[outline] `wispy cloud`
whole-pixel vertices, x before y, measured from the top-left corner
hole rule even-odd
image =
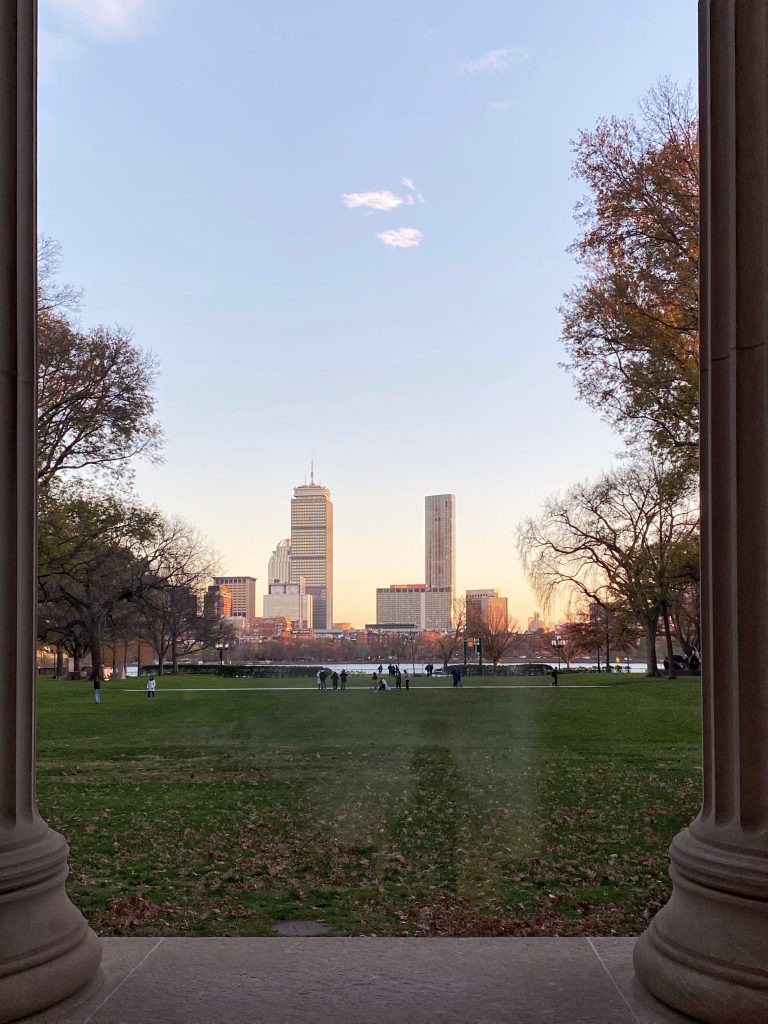
[[[405,227],[407,228],[389,229],[378,233],[377,237],[387,246],[397,248],[413,248],[419,246],[423,237],[423,232],[417,228]]]
[[[407,177],[402,177],[402,184],[410,191],[406,198],[407,205],[414,205],[417,199],[421,204],[425,202],[424,198],[412,179]]]
[[[498,74],[503,73],[525,62],[528,58],[528,52],[520,47],[506,47],[492,50],[480,57],[464,61],[462,68],[463,72],[470,75],[481,74]]]
[[[116,38],[135,35],[145,29],[157,11],[158,4],[148,0],[47,0],[47,6],[64,20],[89,35],[105,38]]]
[[[346,206],[351,209],[362,207],[382,211],[389,211],[403,204],[404,198],[388,190],[372,191],[343,194],[342,199]]]

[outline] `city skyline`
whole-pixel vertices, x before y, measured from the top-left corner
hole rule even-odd
[[[408,608],[414,624],[426,629],[450,628],[449,616],[452,603],[462,592],[456,583],[456,496],[449,493],[424,495],[424,551],[425,582],[376,586],[374,599],[375,615],[359,619],[344,615],[334,617],[332,611],[333,575],[333,505],[330,500],[330,488],[315,482],[312,464],[309,482],[294,488],[294,497],[291,502],[291,525],[297,539],[297,549],[305,554],[297,557],[295,569],[292,560],[293,538],[285,538],[277,542],[268,558],[262,606],[264,618],[283,615],[319,629],[331,628],[336,621],[350,621],[357,627],[374,623],[399,621],[391,609]],[[303,571],[315,572],[314,593],[324,600],[319,583],[330,559],[331,612],[322,614],[324,625],[312,615],[314,596]],[[498,588],[464,589],[468,603],[471,595],[480,602],[484,611],[490,606],[508,608],[508,598],[499,596]],[[246,579],[257,583],[258,577],[215,577],[215,583],[231,583]],[[317,567],[320,551],[324,568],[318,575]]]

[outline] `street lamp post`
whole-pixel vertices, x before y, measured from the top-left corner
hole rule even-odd
[[[223,676],[223,664],[224,652],[229,648],[229,644],[225,643],[217,643],[215,646],[217,651],[219,655],[220,665],[219,674]]]
[[[405,644],[410,646],[410,650],[412,665],[412,672],[415,677],[415,658],[416,636],[414,633],[402,633],[401,637]]]
[[[556,650],[556,654],[558,661],[558,671],[560,671],[561,663],[561,652],[565,645],[565,642],[561,635],[557,634],[551,642],[551,646]]]

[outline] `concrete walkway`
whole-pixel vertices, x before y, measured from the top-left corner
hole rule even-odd
[[[330,938],[108,938],[103,941],[104,957],[100,976],[77,1000],[28,1020],[41,1024],[301,1024],[507,1024],[671,1024],[690,1020],[663,1008],[635,984],[631,963],[633,939],[592,938],[476,938],[454,939]]]

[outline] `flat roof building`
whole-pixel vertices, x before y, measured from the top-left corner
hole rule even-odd
[[[376,610],[377,624],[383,626],[395,624],[409,624],[414,628],[420,630],[441,630],[450,627],[452,595],[448,588],[437,589],[429,588],[424,584],[411,584],[407,585],[395,585],[385,588],[376,588]]]
[[[499,623],[502,617],[508,617],[508,602],[506,597],[500,597],[498,591],[488,588],[488,589],[466,590],[466,617],[467,627],[470,631],[474,628],[483,620],[494,620]]]
[[[306,593],[305,583],[303,578],[297,583],[269,583],[269,593],[263,597],[263,613],[265,620],[283,616],[288,618],[296,629],[311,628],[313,600],[312,596]]]
[[[214,584],[226,586],[230,591],[232,603],[232,609],[231,614],[233,618],[243,618],[250,621],[256,617],[256,578],[248,576],[222,576],[214,578]]]

